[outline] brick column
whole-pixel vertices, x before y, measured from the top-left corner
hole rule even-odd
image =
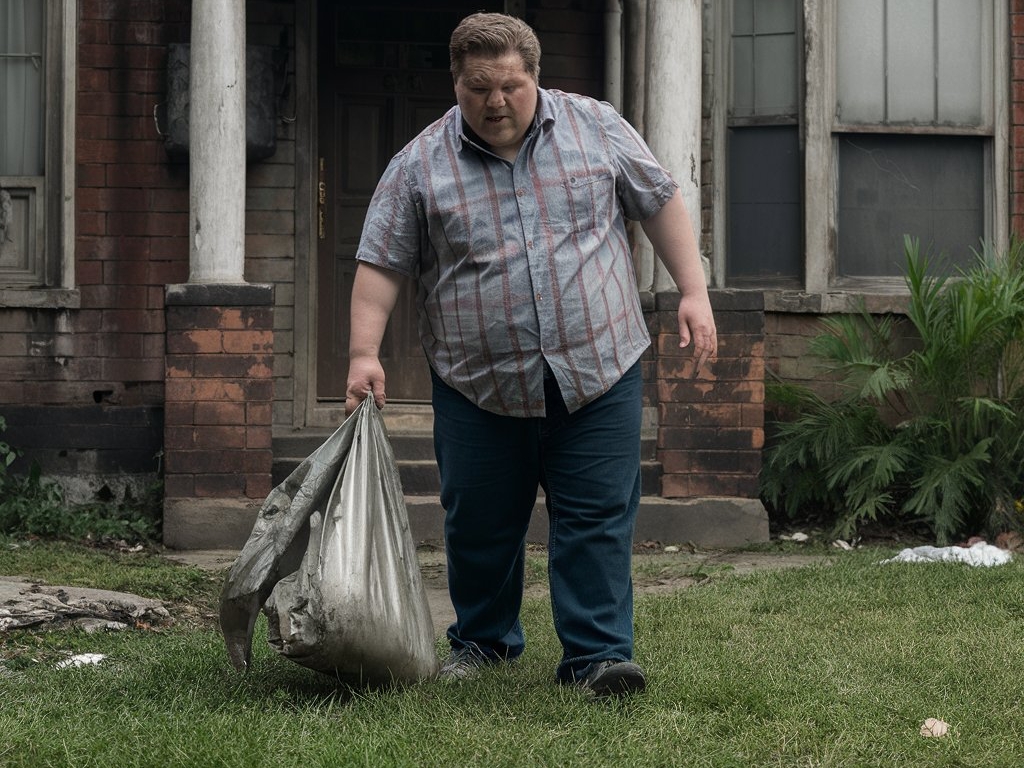
[[[661,494],[665,498],[726,497],[757,499],[764,438],[764,320],[763,295],[757,291],[710,291],[719,337],[718,359],[695,379],[691,378],[692,358],[689,350],[680,350],[676,314],[679,294],[659,294],[656,300],[656,371],[658,418],[657,456],[663,468]]]
[[[268,285],[244,284],[185,284],[166,287],[165,469],[164,543],[173,548],[240,546],[248,536],[260,503],[271,490],[272,434],[273,287]]]
[[[1024,150],[1024,89],[1024,0],[1012,0],[1010,16],[1010,78],[1011,97],[1010,110],[1010,146],[1008,150],[1010,190],[1010,231],[1020,237],[1024,236]]]

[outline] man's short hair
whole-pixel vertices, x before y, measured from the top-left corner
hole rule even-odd
[[[511,53],[517,53],[521,56],[525,70],[536,82],[539,78],[541,50],[538,38],[530,26],[518,18],[504,14],[479,12],[464,18],[452,33],[450,41],[450,68],[454,79],[458,81],[466,56],[477,55],[489,57],[498,57]]]

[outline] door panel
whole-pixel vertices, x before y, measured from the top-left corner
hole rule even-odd
[[[447,42],[450,32],[462,17],[477,10],[502,10],[503,3],[457,0],[426,5],[414,0],[377,0],[373,2],[330,2],[318,1],[318,125],[321,193],[317,270],[317,401],[344,400],[351,288],[355,270],[355,255],[367,207],[378,180],[393,155],[426,126],[454,104],[453,86],[448,69]],[[389,401],[430,401],[430,376],[418,338],[414,282],[406,282],[382,343],[381,358],[387,377]]]

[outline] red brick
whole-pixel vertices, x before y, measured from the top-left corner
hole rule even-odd
[[[245,495],[245,476],[237,474],[211,474],[196,475],[194,479],[195,489],[195,495],[200,498],[231,498]]]
[[[245,492],[247,498],[258,499],[264,499],[273,489],[271,477],[269,473],[261,473],[253,475],[246,475],[245,482]]]
[[[264,425],[268,426],[272,424],[272,413],[273,409],[271,403],[258,403],[250,402],[246,404],[246,423],[251,426],[258,425]]]
[[[244,387],[238,381],[228,381],[212,379],[173,379],[166,382],[166,396],[169,401],[184,401],[193,402],[198,400],[215,401],[235,401],[242,402],[246,400]]]
[[[272,431],[268,424],[258,426],[248,426],[246,430],[245,449],[270,449],[272,446]]]
[[[727,427],[741,425],[741,406],[733,404],[700,405],[669,403],[660,403],[659,423],[665,426],[682,426]]]
[[[221,332],[214,330],[200,330],[187,331],[183,333],[176,332],[167,334],[167,346],[168,352],[183,354],[219,353],[222,349],[221,338]]]
[[[195,404],[194,412],[195,424],[200,425],[245,425],[246,405],[242,403],[222,402],[200,402]]]
[[[228,353],[243,354],[256,352],[273,351],[273,331],[269,330],[227,330],[222,333],[223,350]]]
[[[221,450],[232,449],[241,449],[245,447],[245,426],[222,426],[206,425],[204,426],[197,426],[195,430],[194,441],[195,446],[200,449],[217,449]],[[197,410],[201,404],[197,403]]]
[[[191,425],[195,423],[195,405],[191,403],[179,402],[164,403],[164,413],[165,429],[170,425],[176,426],[185,425]]]
[[[194,476],[190,474],[165,474],[163,481],[164,485],[164,498],[191,498],[195,496]]]
[[[204,450],[175,450],[167,452],[164,459],[166,472],[173,474],[188,474],[195,475],[218,472],[241,472],[243,463],[242,451]]]
[[[271,377],[272,371],[269,365],[271,359],[270,355],[257,356],[253,355],[247,356],[219,354],[204,354],[195,356],[194,374],[198,377],[208,378],[267,379]]]

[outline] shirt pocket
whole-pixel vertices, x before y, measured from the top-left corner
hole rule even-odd
[[[562,183],[566,194],[566,224],[574,234],[606,226],[612,217],[615,189],[614,178],[608,170],[602,170],[592,173],[583,173],[572,174]]]

